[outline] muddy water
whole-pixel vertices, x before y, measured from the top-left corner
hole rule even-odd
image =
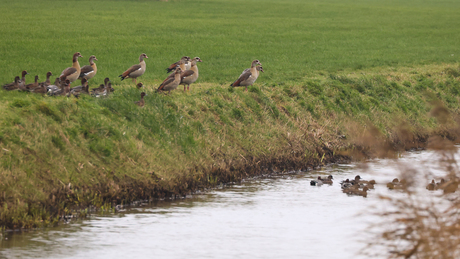
[[[94,216],[90,219],[63,225],[59,227],[22,233],[7,233],[0,243],[0,257],[11,258],[188,258],[367,258],[357,254],[364,246],[368,237],[366,230],[370,223],[380,221],[370,213],[381,203],[376,194],[403,195],[388,190],[384,184],[399,174],[401,163],[422,168],[429,168],[436,173],[436,163],[423,161],[434,161],[436,155],[430,152],[413,152],[405,154],[398,160],[379,160],[370,162],[364,167],[358,164],[336,165],[317,171],[304,173],[298,172],[269,178],[248,180],[243,183],[176,201],[161,201],[154,204],[127,209],[113,215]],[[375,179],[379,184],[366,198],[346,195],[341,192],[339,182],[347,178],[352,178],[358,173],[365,179]],[[333,175],[335,180],[334,184],[317,187],[310,186],[310,181],[318,175]]]

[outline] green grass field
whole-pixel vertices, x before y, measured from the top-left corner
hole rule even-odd
[[[28,1],[2,2],[0,53],[0,82],[8,83],[25,68],[29,72],[28,83],[36,73],[43,79],[48,70],[57,75],[71,64],[72,53],[79,51],[84,56],[79,63],[85,66],[90,55],[97,55],[98,74],[89,83],[95,87],[106,77],[112,78],[116,91],[107,98],[56,98],[29,93],[0,91],[0,225],[7,228],[35,227],[52,222],[71,209],[132,201],[140,198],[163,197],[246,177],[271,168],[275,170],[297,169],[328,162],[325,150],[342,151],[350,147],[372,145],[359,139],[366,136],[366,128],[373,124],[379,133],[370,137],[403,145],[442,131],[445,137],[456,126],[455,117],[460,107],[459,32],[460,2],[452,1],[220,1]],[[185,55],[200,57],[204,63],[199,63],[200,77],[187,94],[177,90],[167,97],[153,91],[166,76],[165,67]],[[147,71],[140,79],[146,86],[146,105],[143,109],[133,105],[140,93],[129,79],[121,82],[117,76],[138,60],[138,56],[145,52],[148,56]],[[260,59],[265,71],[248,91],[228,87],[254,59]],[[451,111],[445,119],[435,119],[445,108]]]
[[[2,13],[2,37],[0,41],[0,67],[4,68],[0,82],[9,82],[24,69],[30,72],[29,81],[36,73],[43,78],[48,70],[56,74],[71,65],[72,53],[79,51],[85,57],[80,60],[82,65],[88,64],[89,55],[97,55],[99,72],[94,81],[100,82],[107,76],[113,80],[128,67],[136,63],[139,55],[144,52],[148,54],[147,71],[142,80],[149,82],[163,81],[165,74],[164,68],[184,55],[201,57],[204,61],[200,66],[200,82],[226,84],[232,81],[255,59],[260,59],[266,71],[260,83],[275,84],[280,82],[299,81],[319,70],[330,71],[364,69],[379,67],[415,66],[436,63],[456,63],[459,58],[460,3],[456,1],[419,1],[415,0],[399,1],[312,1],[298,0],[276,1],[257,0],[241,1],[118,1],[19,1],[0,2]]]

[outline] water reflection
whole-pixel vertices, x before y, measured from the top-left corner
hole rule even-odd
[[[8,258],[118,258],[127,257],[150,258],[348,258],[364,258],[356,254],[363,246],[363,233],[370,222],[380,220],[367,212],[378,207],[379,201],[376,194],[398,195],[397,191],[391,193],[384,185],[396,176],[399,169],[394,160],[378,160],[371,162],[362,170],[355,164],[331,166],[315,172],[299,173],[246,181],[241,184],[176,201],[158,201],[153,205],[127,209],[113,215],[103,216],[95,216],[89,220],[69,224],[50,229],[21,233],[9,233],[1,243],[0,256]],[[352,178],[358,173],[365,179],[373,179],[377,181],[376,189],[369,192],[368,198],[348,196],[342,193],[339,182],[347,178]],[[400,162],[425,167],[422,161],[432,160],[433,152],[413,152],[405,155]],[[320,175],[334,175],[334,185],[310,186],[310,181]],[[429,162],[430,170],[436,171],[436,165]]]

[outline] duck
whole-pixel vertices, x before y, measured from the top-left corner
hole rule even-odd
[[[54,87],[53,90],[47,92],[53,96],[66,95],[70,93],[70,81],[71,80],[67,79],[66,80],[59,83],[59,89],[56,90]],[[49,87],[48,88],[49,90]]]
[[[80,79],[85,78],[88,80],[92,78],[96,75],[97,71],[97,67],[95,62],[94,64],[94,60],[97,61],[99,60],[93,55],[92,54],[89,58],[89,65],[86,65],[81,68],[80,74],[78,78]]]
[[[179,65],[180,65],[182,70],[184,71],[189,69],[191,68],[191,64],[190,62],[191,60],[189,56],[183,56],[180,60],[172,64],[167,68],[166,69],[167,73],[169,73],[175,71],[176,66]]]
[[[107,94],[107,90],[104,84],[99,84],[101,85],[97,88],[92,89],[91,94],[95,96],[95,97],[106,96]]]
[[[56,78],[53,85],[50,85],[45,88],[47,88],[47,92],[51,95],[53,95],[53,93],[59,90],[60,88],[61,90],[60,83],[60,79],[58,78]]]
[[[87,79],[83,77],[81,80],[81,85],[73,87],[70,89],[70,93],[74,95],[74,96],[78,95],[82,93],[89,93],[88,90],[88,83]]]
[[[113,92],[116,90],[112,87],[112,83],[110,82],[109,81],[106,87],[106,88],[108,91],[109,92]]]
[[[137,89],[143,88],[144,86],[142,82],[141,82],[136,85]]]
[[[341,183],[341,188],[344,189],[349,188],[353,186],[352,182],[348,179],[345,179],[347,180],[341,182],[340,185]]]
[[[146,68],[146,64],[144,60],[144,58],[148,58],[146,54],[144,53],[139,56],[139,64],[134,65],[132,66],[120,75],[118,76],[123,80],[126,78],[132,78],[135,84],[136,84],[136,78],[142,76],[145,72]]]
[[[36,93],[43,94],[47,93],[47,86],[43,83],[39,83],[38,87],[35,88],[30,90],[31,92]]]
[[[439,185],[438,189],[442,189],[444,194],[453,193],[457,190],[459,185],[459,181],[456,179],[452,179],[454,180],[445,181],[443,184]]]
[[[9,91],[13,90],[17,90],[18,88],[19,83],[20,85],[21,80],[19,76],[16,76],[13,83],[6,84],[2,86],[4,90],[8,90]]]
[[[193,83],[197,80],[199,75],[198,70],[198,68],[196,64],[198,62],[202,62],[202,61],[199,57],[195,57],[192,61],[191,63],[191,67],[189,70],[185,70],[185,71],[181,73],[181,85],[184,85],[184,91],[186,91],[186,85],[187,87],[187,92],[189,89],[189,85]]]
[[[180,82],[181,74],[182,71],[180,67],[176,65],[176,69],[174,73],[174,78],[168,76],[160,85],[157,90],[157,92],[162,91],[169,91],[169,95],[171,91],[171,90],[175,90],[178,86]]]
[[[436,189],[436,184],[434,178],[426,187],[426,189],[431,191]]]
[[[78,61],[79,56],[80,57],[84,57],[79,53],[81,52],[77,52],[73,54],[72,63],[73,61],[72,67],[69,67],[63,70],[60,75],[59,77],[62,82],[64,82],[68,79],[70,82],[71,83],[75,81],[79,78],[81,71],[80,65]]]
[[[29,91],[34,89],[39,86],[38,80],[39,78],[38,74],[37,76],[36,74],[34,83],[32,83],[25,85],[25,88]]]
[[[141,107],[144,107],[145,103],[144,96],[146,96],[146,93],[144,92],[142,92],[140,96],[141,96],[141,99],[140,100],[135,102],[135,104]]]
[[[330,175],[325,179],[321,179],[321,181],[325,184],[333,184],[333,177],[334,176]]]
[[[403,178],[401,181],[397,178],[394,178],[391,182],[387,183],[387,188],[391,190],[396,189],[401,189],[405,188],[406,184],[406,182]]]
[[[51,84],[50,81],[50,77],[52,76],[52,72],[50,70],[49,73],[48,71],[46,75],[46,79],[45,81],[40,83],[41,84],[42,84],[46,87],[50,85]]]
[[[311,180],[310,183],[311,186],[319,186],[323,185],[323,182],[320,176],[318,176],[318,178],[314,180]]]
[[[247,91],[247,86],[251,85],[255,82],[259,75],[259,71],[263,71],[263,69],[261,68],[257,69],[257,65],[263,66],[262,65],[259,60],[253,60],[251,64],[251,68],[247,69],[244,70],[237,80],[233,82],[230,86],[234,87],[241,86],[245,86],[245,91]]]
[[[368,187],[364,187],[363,190],[361,190],[358,188],[348,188],[341,190],[345,193],[349,195],[355,195],[365,197],[367,197],[367,191],[369,190]]]
[[[26,81],[25,76],[29,74],[26,70],[23,70],[21,73],[22,77],[21,78],[22,83],[25,87],[26,84]]]

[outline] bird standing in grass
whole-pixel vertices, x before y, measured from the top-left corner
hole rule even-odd
[[[141,107],[144,107],[145,103],[144,96],[146,96],[146,93],[144,92],[141,93],[141,98],[140,100],[135,102],[135,104]]]
[[[71,83],[75,81],[79,78],[81,71],[80,65],[78,61],[78,57],[84,57],[79,53],[81,52],[75,52],[73,56],[73,62],[72,67],[69,67],[63,70],[59,77],[60,77],[61,82],[64,82],[68,79],[70,82]]]
[[[81,68],[81,71],[79,77],[80,79],[84,78],[87,80],[91,79],[92,78],[96,75],[97,71],[97,67],[95,62],[94,64],[94,60],[98,61],[97,57],[93,55],[89,57],[89,64],[91,65],[86,65]]]
[[[174,77],[167,77],[158,88],[157,91],[169,91],[169,95],[171,91],[171,90],[175,90],[178,86],[180,84],[181,78],[181,73],[182,71],[180,67],[178,65],[174,73]]]
[[[234,87],[241,86],[245,86],[245,91],[247,91],[247,86],[249,86],[253,84],[257,79],[259,75],[259,71],[260,71],[264,72],[261,64],[259,60],[254,60],[251,64],[251,68],[245,69],[239,77],[235,82],[230,85]],[[258,68],[257,65],[261,65]]]
[[[139,64],[134,65],[129,68],[119,76],[123,80],[126,78],[132,78],[134,83],[136,84],[136,78],[142,76],[145,72],[146,68],[146,64],[144,60],[144,58],[148,58],[146,54],[144,53],[139,56]]]
[[[198,62],[202,62],[202,61],[199,57],[195,57],[192,61],[191,64],[191,68],[188,70],[183,71],[181,74],[181,85],[184,85],[184,91],[186,91],[186,86],[187,88],[188,91],[189,89],[189,85],[193,83],[197,80],[199,75],[198,70],[198,68],[196,64]]]

